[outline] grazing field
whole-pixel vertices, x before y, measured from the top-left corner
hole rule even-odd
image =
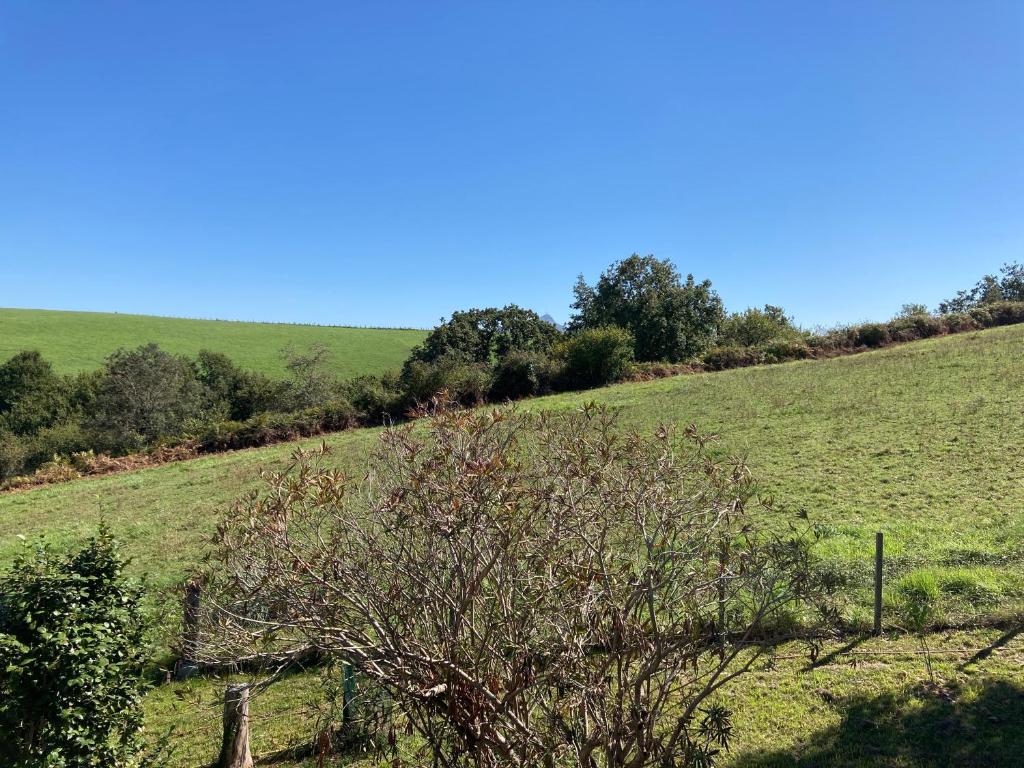
[[[568,410],[592,399],[618,409],[623,426],[649,429],[664,421],[719,434],[718,450],[747,456],[762,488],[790,513],[802,509],[828,534],[821,549],[831,566],[848,575],[853,602],[847,618],[862,625],[868,621],[873,534],[882,529],[887,535],[886,579],[890,585],[914,572],[927,572],[941,588],[941,622],[966,628],[931,641],[939,649],[939,689],[920,687],[927,678],[914,638],[872,641],[859,651],[874,649],[876,655],[839,654],[814,670],[802,671],[807,660],[792,658],[733,687],[728,694],[740,720],[732,764],[746,768],[803,765],[871,766],[1018,765],[1020,733],[998,724],[1022,713],[1021,639],[995,628],[968,629],[1013,620],[1024,604],[1024,325],[934,339],[849,357],[681,377],[534,400],[520,407]],[[149,574],[155,587],[169,586],[189,572],[207,547],[220,507],[254,484],[259,468],[285,463],[294,444],[216,456],[0,496],[0,564],[8,562],[19,545],[17,534],[63,543],[85,536],[104,518],[135,557],[135,571]],[[184,718],[186,709],[170,687],[160,687],[148,701],[155,724],[186,723],[180,765],[195,765],[208,758],[208,737]],[[359,473],[379,431],[357,430],[328,438],[337,462]],[[253,722],[260,750],[275,748],[280,736],[302,732],[300,714]],[[311,681],[301,676],[260,703],[263,713],[292,711],[302,703]],[[996,642],[992,657],[963,666],[973,652]],[[995,757],[979,763],[981,751],[957,761],[958,750],[984,748]],[[190,683],[210,700],[214,682]],[[899,625],[898,613],[887,609],[887,624]]]
[[[330,352],[328,367],[342,378],[399,368],[413,347],[425,338],[426,331],[410,329],[380,329],[187,319],[121,314],[18,309],[0,309],[0,361],[26,349],[37,349],[62,373],[74,373],[98,368],[106,357],[119,348],[134,348],[153,341],[169,352],[193,356],[203,348],[226,354],[242,367],[277,378],[286,375],[280,351],[290,344],[302,351],[314,344],[324,345]]]

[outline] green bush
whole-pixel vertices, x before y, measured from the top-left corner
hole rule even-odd
[[[0,581],[0,734],[0,764],[15,767],[108,768],[136,765],[143,749],[141,695],[144,687],[141,674],[145,648],[139,589],[124,578],[125,563],[108,531],[102,530],[79,551],[63,555],[41,545],[20,557]]]
[[[198,448],[202,453],[255,447],[350,428],[359,424],[359,416],[356,410],[348,401],[338,399],[324,405],[289,414],[271,413],[259,414],[243,422],[227,420],[208,424],[196,437]]]
[[[777,363],[789,361],[806,359],[813,356],[810,348],[806,342],[794,340],[789,341],[781,340],[763,346],[764,361],[768,363]]]
[[[895,319],[888,324],[888,333],[892,341],[903,342],[924,339],[943,334],[947,329],[946,325],[941,318],[926,314],[916,313]]]
[[[872,348],[876,348],[881,347],[890,342],[891,339],[887,325],[875,323],[869,323],[856,327],[855,332],[855,346],[864,346]]]
[[[761,364],[765,362],[765,356],[762,350],[756,348],[731,345],[712,348],[703,355],[702,361],[709,370],[718,371]]]
[[[387,372],[379,376],[365,375],[344,382],[341,387],[342,393],[355,409],[361,422],[370,425],[379,425],[385,420],[398,418],[402,413],[403,393],[399,376],[396,372]]]
[[[558,350],[558,355],[563,362],[560,378],[563,387],[570,389],[583,389],[602,386],[618,381],[627,375],[634,358],[634,342],[632,334],[623,328],[608,326],[580,331],[565,342]]]
[[[5,430],[0,430],[0,480],[19,475],[24,474],[29,450],[25,439]]]
[[[550,390],[552,375],[552,364],[550,358],[537,352],[512,352],[495,367],[489,397],[493,401],[513,400],[542,394]]]
[[[444,391],[453,402],[468,406],[479,404],[485,400],[491,384],[491,370],[488,365],[480,363],[469,363],[450,357],[444,357],[431,362],[416,360],[409,360],[403,368],[402,377],[406,409],[411,409],[425,404]]]
[[[1024,322],[1024,302],[1014,301],[998,301],[985,304],[976,308],[970,309],[968,313],[981,327],[993,327]]]

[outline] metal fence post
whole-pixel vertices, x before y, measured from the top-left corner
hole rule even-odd
[[[883,552],[884,544],[883,533],[880,531],[876,533],[875,546],[874,602],[874,635],[881,635],[882,631],[882,595],[883,573]]]

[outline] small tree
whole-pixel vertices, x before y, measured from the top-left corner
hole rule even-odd
[[[763,309],[749,308],[743,312],[730,315],[722,324],[720,340],[723,344],[735,344],[741,346],[753,346],[764,345],[774,341],[790,341],[800,337],[800,332],[781,307],[766,304]]]
[[[452,317],[432,330],[423,343],[413,350],[410,360],[430,363],[443,359],[464,363],[478,363],[490,366],[500,362],[511,353],[520,352],[547,353],[561,335],[556,326],[538,316],[535,312],[511,304],[503,308],[472,309],[453,313]]]
[[[1014,263],[1004,265],[1000,270],[1000,276],[985,275],[972,288],[959,291],[955,297],[939,304],[939,313],[944,314],[965,312],[973,308],[1001,301],[1024,301],[1024,264]]]
[[[306,353],[301,353],[290,346],[283,349],[281,353],[285,360],[285,364],[290,376],[287,385],[287,397],[289,409],[296,410],[318,406],[330,401],[335,396],[338,386],[336,378],[326,366],[330,356],[330,351],[325,345],[313,344]]]
[[[308,645],[356,664],[364,680],[383,688],[392,703],[383,724],[393,746],[400,728],[420,734],[437,766],[707,766],[730,737],[730,714],[708,697],[754,664],[778,619],[812,592],[807,549],[798,535],[777,536],[761,529],[752,513],[765,514],[742,464],[714,462],[694,429],[680,446],[666,428],[649,437],[619,434],[609,413],[592,406],[569,416],[531,416],[512,410],[435,413],[424,428],[400,427],[385,431],[366,487],[361,490],[324,462],[323,453],[298,453],[290,470],[266,475],[267,488],[240,501],[219,530],[221,565],[210,586],[221,606],[207,632],[211,648],[230,647],[233,655]]]
[[[126,580],[118,547],[105,528],[80,551],[64,555],[40,545],[17,559],[11,570],[0,579],[0,734],[0,764],[21,768],[60,766],[70,768],[134,766],[142,750],[141,671],[145,650],[138,588]]]
[[[70,417],[73,410],[67,384],[55,374],[50,363],[44,359],[38,351],[24,351],[15,355],[0,366],[0,428],[5,427],[16,434],[23,435],[33,434],[41,429],[60,423]]]
[[[177,435],[189,422],[202,416],[207,401],[194,364],[186,358],[169,354],[153,343],[134,350],[119,350],[107,359],[102,378],[98,386],[89,423],[110,447],[119,450],[140,448],[162,437]]]
[[[575,287],[574,315],[570,322],[570,331],[615,325],[629,330],[635,339],[635,358],[640,361],[667,361],[676,362],[696,357],[713,343],[724,316],[723,303],[708,281],[696,282],[691,274],[683,282],[679,273],[670,261],[635,254],[607,268],[593,287],[587,285],[581,274]]]

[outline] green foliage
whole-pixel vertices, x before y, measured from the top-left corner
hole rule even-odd
[[[342,396],[349,401],[355,409],[359,419],[366,425],[379,425],[385,421],[401,417],[404,396],[400,376],[395,372],[386,372],[381,375],[369,375],[357,377],[341,384]]]
[[[900,579],[895,588],[901,611],[910,630],[917,632],[923,632],[935,616],[936,606],[940,597],[940,589],[934,574],[928,571],[915,571]]]
[[[99,433],[102,444],[120,450],[140,448],[160,438],[179,434],[189,422],[202,416],[205,406],[204,392],[193,363],[185,358],[168,354],[153,343],[134,350],[120,350],[108,358],[99,387],[93,411],[89,417],[89,425]]]
[[[404,366],[401,376],[406,408],[411,409],[429,403],[431,399],[443,392],[456,403],[467,406],[479,404],[485,400],[491,386],[491,368],[488,364],[467,362],[459,358],[443,357],[430,362],[411,360]]]
[[[781,307],[766,304],[764,309],[749,308],[743,312],[729,315],[723,322],[719,336],[720,343],[724,346],[732,345],[743,346],[762,346],[777,341],[793,341],[800,338],[800,332],[793,324],[791,318],[787,317]]]
[[[11,768],[114,768],[137,765],[142,751],[141,668],[146,653],[139,608],[140,590],[124,578],[125,563],[108,531],[103,529],[79,551],[63,555],[41,545],[17,559],[10,571],[0,579],[0,733],[0,763]]]
[[[680,362],[697,356],[712,344],[724,318],[724,309],[720,298],[712,289],[710,281],[696,282],[690,274],[683,283],[678,271],[670,261],[635,254],[612,265],[602,274],[595,286],[588,286],[581,275],[575,287],[574,315],[570,323],[570,330],[576,331],[613,325],[627,329],[634,337],[636,359],[642,362],[653,361]]]
[[[503,308],[472,309],[453,313],[451,318],[431,331],[422,345],[413,350],[410,360],[431,363],[443,359],[466,363],[493,364],[499,362],[511,353],[521,351],[547,353],[561,334],[554,325],[540,318],[535,312],[511,304]]]
[[[53,371],[51,364],[42,358],[38,351],[25,351],[17,354],[0,366],[0,427],[21,435],[29,434],[67,419],[71,412],[68,389],[64,383]]]
[[[635,341],[629,331],[619,327],[609,326],[578,331],[560,346],[558,354],[563,363],[561,375],[563,387],[582,389],[607,385],[624,378],[633,362]]]
[[[1001,267],[999,276],[985,275],[971,288],[960,291],[955,297],[939,304],[939,313],[944,314],[962,312],[998,302],[1024,302],[1024,264],[1014,263]]]
[[[290,347],[283,349],[282,354],[286,361],[285,366],[290,374],[283,392],[283,399],[286,404],[285,410],[294,411],[319,406],[331,400],[337,392],[338,382],[328,368],[329,350],[322,345],[315,345],[304,353]]]
[[[550,389],[554,375],[552,359],[536,352],[516,351],[506,356],[495,368],[489,396],[492,401],[512,400],[539,395]]]
[[[219,413],[232,420],[244,420],[262,412],[281,409],[285,399],[285,388],[281,382],[276,382],[261,374],[244,370],[238,366],[225,354],[203,349],[199,353],[197,359],[198,378],[205,389],[210,412]]]

